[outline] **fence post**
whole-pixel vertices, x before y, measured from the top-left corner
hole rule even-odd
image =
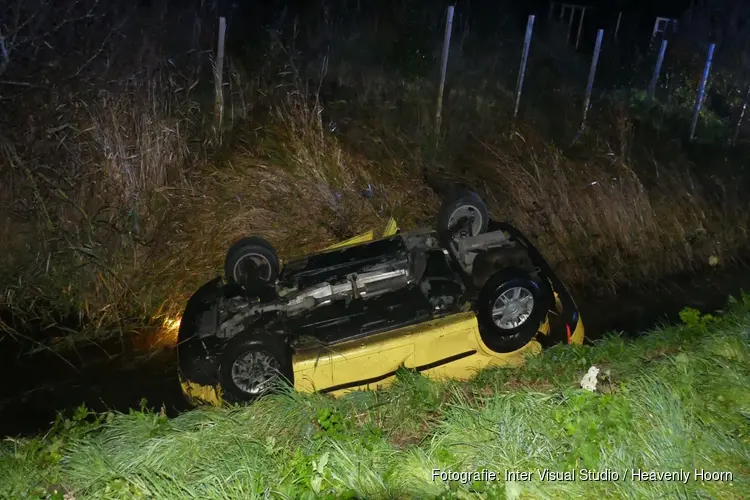
[[[598,31],[588,79],[584,103],[583,118],[579,132],[579,136],[584,129],[590,103],[592,90],[602,42],[604,31],[603,29],[599,29]]]
[[[527,24],[521,61],[517,80],[515,100],[513,116],[513,121],[515,122],[518,112],[520,103],[520,99],[527,65],[531,39],[535,19],[535,15],[529,15]]]
[[[695,103],[691,126],[689,140],[692,141],[695,135],[695,131],[699,117],[701,108],[705,95],[705,91],[710,71],[713,56],[715,48],[715,43],[711,43],[709,47],[707,57],[698,91],[698,94]]]
[[[441,73],[436,115],[436,137],[439,137],[442,115],[443,96],[445,84],[448,59],[454,12],[454,6],[448,6],[443,48],[441,68]]]
[[[739,116],[735,131],[732,142],[732,144],[735,144],[739,136],[740,131],[742,122],[747,108],[748,102],[749,97],[750,99],[750,86],[748,86],[742,106],[740,116]]]
[[[649,99],[653,99],[655,92],[656,87],[664,57],[667,46],[667,40],[663,38],[660,48],[650,84],[649,85],[647,95]]]
[[[584,18],[586,10],[586,7],[583,7],[581,11],[581,12],[578,29],[577,31],[577,35],[575,47],[576,51],[578,49],[581,35]]]
[[[553,16],[554,6],[554,2],[552,1],[550,1],[548,13],[548,20],[551,21]]]
[[[614,37],[613,37],[615,41],[617,40],[621,21],[622,14],[621,10],[618,14],[616,25],[614,33]]]
[[[217,49],[217,53],[214,68],[215,98],[215,107],[216,129],[217,133],[220,133],[223,120],[223,110],[224,106],[223,97],[223,67],[225,47],[226,23],[225,17],[219,17],[219,27]]]

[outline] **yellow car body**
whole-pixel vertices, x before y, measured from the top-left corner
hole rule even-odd
[[[314,347],[299,349],[293,354],[292,361],[294,389],[301,392],[323,392],[338,396],[354,390],[372,390],[385,387],[393,382],[399,367],[416,370],[430,378],[438,380],[450,379],[465,380],[472,378],[480,370],[490,367],[516,367],[522,365],[527,357],[540,354],[543,346],[535,339],[516,351],[505,353],[494,352],[483,342],[475,312],[467,311],[357,339],[348,340],[325,348]],[[180,377],[183,393],[194,403],[223,404],[220,386],[203,386]],[[567,331],[567,343],[582,344],[584,339],[584,325],[578,315],[576,324]],[[363,243],[375,239],[375,231],[370,231],[327,248],[332,249]],[[399,231],[396,222],[391,218],[382,236],[389,237]],[[539,327],[539,335],[550,336],[549,318]],[[559,297],[555,292],[558,311],[562,308]]]

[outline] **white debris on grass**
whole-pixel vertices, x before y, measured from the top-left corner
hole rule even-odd
[[[507,481],[505,484],[505,488],[506,498],[509,500],[517,500],[521,497],[522,489],[521,485],[515,481]]]
[[[591,392],[595,392],[597,387],[598,379],[598,375],[600,371],[596,366],[591,366],[588,371],[581,380],[580,384],[583,389]]]

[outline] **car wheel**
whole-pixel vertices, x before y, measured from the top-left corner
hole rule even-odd
[[[459,238],[476,236],[487,231],[489,223],[489,216],[487,207],[480,197],[475,193],[467,191],[461,191],[456,195],[445,200],[439,212],[437,224],[437,229],[440,234],[447,235],[453,235]],[[457,230],[458,234],[454,235]]]
[[[254,331],[249,331],[238,334],[227,343],[222,353],[220,367],[220,376],[224,399],[231,403],[240,403],[252,401],[278,388],[282,383],[291,383],[293,379],[291,356],[284,341],[278,337]]]
[[[245,285],[257,279],[267,283],[274,282],[280,270],[280,263],[275,250],[269,242],[259,237],[247,237],[238,241],[231,246],[227,253],[224,267],[226,279],[231,283]]]
[[[506,269],[493,275],[481,289],[477,303],[478,320],[482,339],[487,346],[495,352],[504,353],[511,352],[521,348],[535,338],[540,326],[545,320],[552,302],[553,295],[548,283],[525,272],[517,269]]]

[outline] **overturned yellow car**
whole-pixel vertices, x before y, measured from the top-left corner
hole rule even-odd
[[[577,306],[567,289],[535,247],[514,226],[490,220],[485,203],[474,193],[462,191],[443,202],[435,229],[422,229],[401,233],[392,219],[379,239],[371,232],[282,265],[270,243],[259,237],[244,238],[229,248],[223,274],[200,288],[189,300],[181,321],[177,345],[181,385],[192,402],[249,402],[277,387],[280,381],[292,384],[297,391],[321,391],[337,395],[352,390],[380,388],[392,382],[399,367],[417,370],[432,378],[468,379],[485,366],[516,366],[551,343],[583,343],[584,329]]]

